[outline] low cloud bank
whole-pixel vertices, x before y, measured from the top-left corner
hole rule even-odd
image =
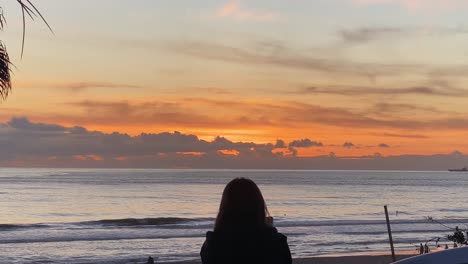
[[[0,166],[21,167],[127,167],[150,168],[222,168],[267,169],[360,169],[415,170],[442,170],[461,167],[468,163],[468,156],[458,152],[430,156],[414,155],[395,156],[385,157],[378,155],[355,157],[338,157],[334,155],[327,155],[315,157],[297,157],[297,148],[322,148],[324,144],[306,138],[297,140],[287,143],[282,140],[273,143],[261,144],[250,142],[234,142],[222,137],[217,137],[211,141],[200,140],[197,136],[184,134],[179,132],[151,134],[145,133],[135,136],[119,133],[106,133],[95,131],[90,131],[82,127],[67,127],[55,124],[45,124],[32,122],[26,118],[13,118],[5,123],[0,123]],[[390,147],[381,143],[381,148]]]

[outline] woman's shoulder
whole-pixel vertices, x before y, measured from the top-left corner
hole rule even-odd
[[[265,233],[277,238],[286,238],[286,236],[284,234],[280,233],[276,227],[272,226],[267,226],[265,229]]]
[[[287,236],[282,233],[278,232],[278,231],[275,227],[271,227],[271,230],[269,234],[269,237],[276,242],[286,242],[287,240]]]

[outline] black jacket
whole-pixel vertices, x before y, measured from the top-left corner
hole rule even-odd
[[[231,234],[219,234],[215,232],[207,232],[206,239],[201,250],[201,258],[203,264],[291,264],[292,262],[290,251],[287,241],[287,237],[280,233],[274,228],[270,228],[262,232],[247,232]]]

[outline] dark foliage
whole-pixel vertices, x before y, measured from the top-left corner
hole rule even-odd
[[[466,244],[467,241],[466,241],[464,233],[457,227],[453,235],[448,235],[448,240],[454,242],[458,244]],[[467,234],[468,236],[468,233]]]
[[[12,86],[11,79],[11,66],[12,66],[6,47],[0,39],[0,101],[5,100],[8,95],[11,91]],[[38,17],[46,24],[48,28],[52,31],[50,26],[41,13],[30,0],[16,0],[19,4],[21,8],[22,12],[23,32],[22,39],[22,43],[21,56],[23,56],[26,31],[26,18],[28,17],[33,20]],[[6,24],[6,20],[2,9],[0,6],[0,30],[2,30]]]
[[[8,95],[11,89],[11,84],[10,67],[11,63],[10,62],[9,56],[4,45],[0,41],[0,100],[4,100]]]

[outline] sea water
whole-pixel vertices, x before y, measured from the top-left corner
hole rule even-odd
[[[440,245],[445,246],[447,236],[455,226],[468,228],[468,204],[465,199],[468,182],[468,173],[385,171],[303,171],[281,170],[173,170],[137,169],[0,169],[0,263],[144,263],[146,258],[151,255],[158,261],[167,262],[199,259],[199,253],[206,231],[211,230],[224,186],[232,179],[238,177],[249,177],[259,184],[277,228],[287,237],[294,258],[336,254],[347,254],[359,252],[389,252],[388,236],[383,206],[388,204],[396,250],[415,250],[420,244],[428,241],[433,247],[438,237]]]

